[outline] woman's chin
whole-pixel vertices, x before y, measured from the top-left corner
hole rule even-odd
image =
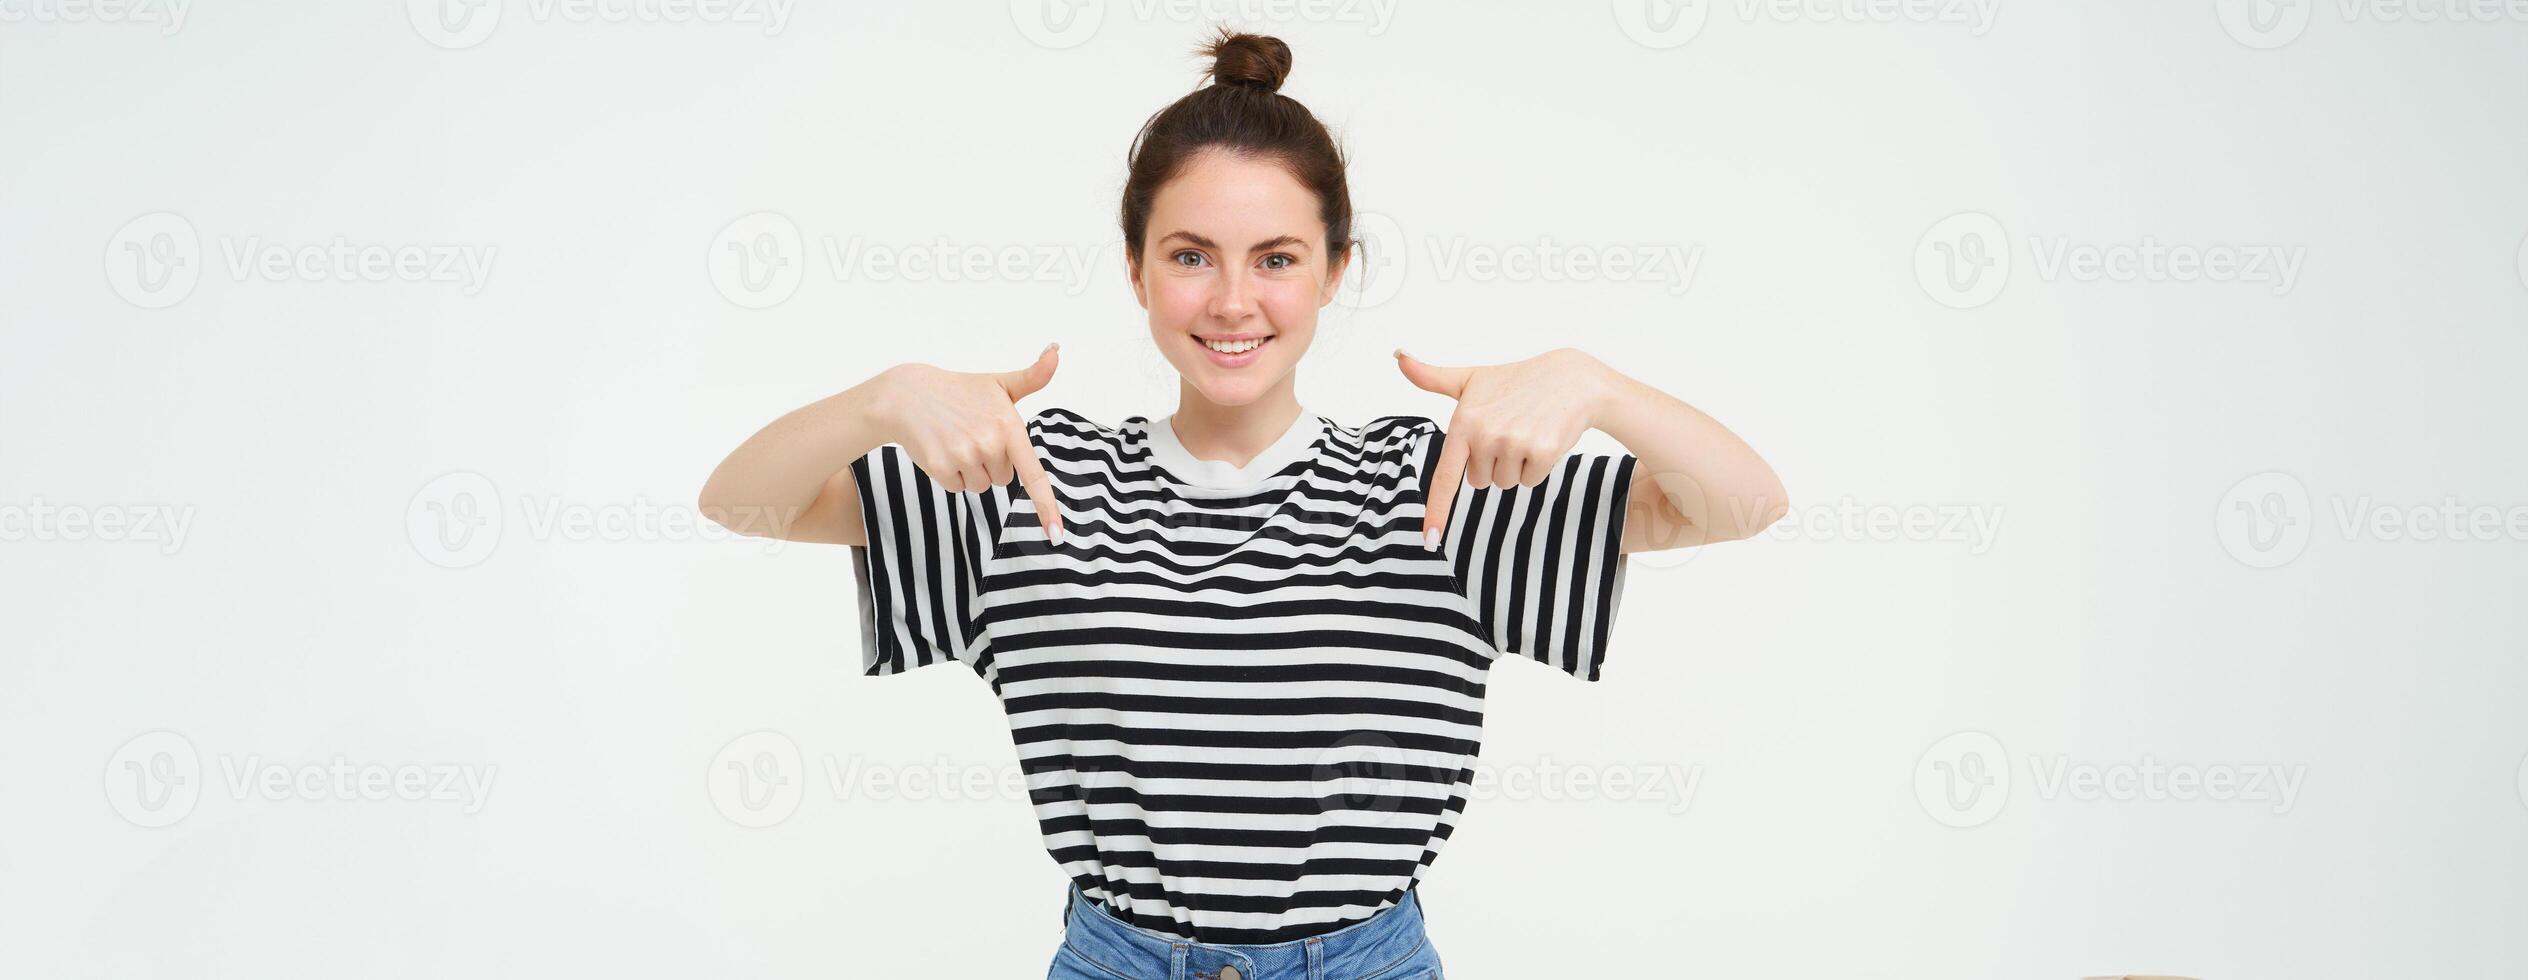
[[[1205,398],[1213,404],[1230,407],[1246,405],[1260,399],[1271,386],[1245,376],[1233,378],[1208,377],[1196,374],[1187,376],[1188,382]]]

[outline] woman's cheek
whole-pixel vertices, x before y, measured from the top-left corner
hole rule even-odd
[[[1316,291],[1306,283],[1295,283],[1277,288],[1263,297],[1264,313],[1276,329],[1286,332],[1297,332],[1305,330],[1312,325],[1318,308]]]
[[[1189,325],[1198,322],[1204,313],[1206,295],[1199,284],[1181,281],[1164,285],[1157,293],[1158,300],[1154,312],[1159,314],[1162,322],[1172,325]]]

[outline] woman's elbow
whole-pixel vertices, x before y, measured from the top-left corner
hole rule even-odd
[[[775,529],[764,527],[761,521],[745,519],[750,509],[729,498],[726,492],[707,483],[696,498],[695,507],[700,516],[725,529],[743,536],[757,537],[778,536]]]
[[[1748,499],[1745,506],[1731,509],[1744,517],[1732,523],[1725,536],[1717,536],[1713,542],[1750,539],[1788,516],[1790,506],[1785,496],[1778,488],[1773,492]]]

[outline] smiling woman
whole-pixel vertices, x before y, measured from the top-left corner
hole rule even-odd
[[[1350,253],[1352,216],[1344,159],[1330,133],[1305,107],[1276,91],[1292,66],[1291,52],[1278,38],[1224,32],[1207,46],[1212,83],[1154,113],[1134,140],[1120,214],[1136,300],[1148,311],[1153,340],[1183,377],[1178,418],[1201,437],[1196,450],[1248,456],[1297,415],[1295,367],[1314,338],[1318,311],[1333,300]]]
[[[702,507],[725,525],[760,507],[779,536],[850,544],[864,674],[883,677],[955,661],[986,682],[1005,709],[1045,848],[1069,879],[1063,944],[1050,977],[1438,977],[1439,953],[1422,928],[1421,884],[1470,800],[1492,665],[1524,659],[1587,682],[1602,679],[1626,582],[1626,552],[1747,536],[1783,502],[1770,469],[1716,422],[1568,347],[1499,366],[1443,367],[1398,354],[1403,380],[1458,402],[1450,424],[1395,414],[1348,426],[1301,405],[1296,371],[1348,266],[1353,215],[1343,156],[1323,123],[1280,91],[1292,54],[1277,38],[1223,32],[1205,45],[1211,82],[1153,114],[1133,140],[1120,210],[1133,290],[1158,348],[1180,377],[1175,411],[1106,425],[1058,406],[1020,416],[1015,404],[1051,381],[1055,348],[1021,371],[966,374],[910,363],[775,422],[723,462]],[[1621,453],[1572,452],[1578,434],[1597,425],[1626,445]]]

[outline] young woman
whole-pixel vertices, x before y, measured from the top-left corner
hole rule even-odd
[[[1053,378],[1056,348],[1019,371],[970,373],[906,363],[775,420],[728,455],[700,494],[703,511],[736,531],[852,546],[866,675],[955,661],[978,673],[1004,703],[1047,849],[1072,881],[1052,977],[1242,980],[1439,977],[1438,953],[1423,933],[1417,884],[1451,833],[1474,775],[1488,670],[1499,657],[1529,658],[1591,682],[1599,679],[1630,553],[1749,537],[1786,511],[1784,491],[1768,464],[1714,420],[1570,347],[1487,367],[1441,366],[1396,353],[1405,380],[1456,402],[1448,425],[1400,415],[1345,426],[1298,403],[1295,373],[1348,262],[1352,214],[1341,154],[1322,123],[1277,89],[1292,65],[1288,47],[1274,38],[1224,33],[1205,47],[1212,82],[1153,115],[1134,142],[1121,210],[1133,290],[1160,350],[1183,376],[1174,413],[1109,425],[1051,406],[1022,418],[1016,404]],[[1581,432],[1596,427],[1626,447],[1614,455],[1572,453]]]

